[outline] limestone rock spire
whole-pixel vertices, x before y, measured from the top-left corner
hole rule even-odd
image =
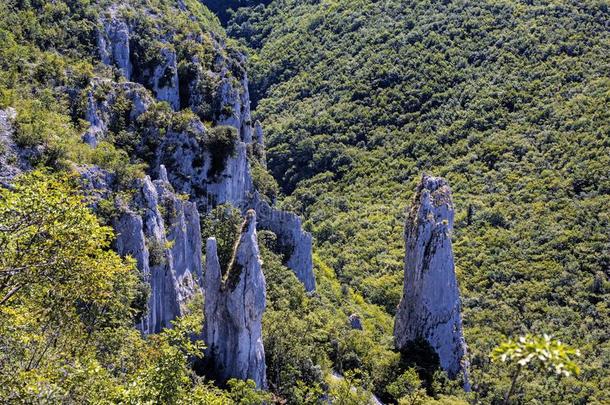
[[[465,361],[466,347],[462,332],[461,308],[459,291],[457,283],[451,242],[454,214],[451,191],[445,179],[424,175],[417,189],[413,204],[408,213],[404,233],[406,251],[403,294],[395,320],[394,335],[396,348],[400,350],[404,348],[411,342],[424,339],[439,356],[440,365],[453,379],[463,372],[465,389],[469,390]]]
[[[266,303],[266,285],[257,240],[255,211],[251,210],[247,214],[228,269],[223,272],[218,259],[216,242],[215,238],[208,238],[206,248],[205,297],[205,315],[204,340],[207,346],[206,354],[216,374],[224,381],[231,378],[252,379],[258,388],[266,388],[266,375],[265,356],[262,337],[262,318]]]

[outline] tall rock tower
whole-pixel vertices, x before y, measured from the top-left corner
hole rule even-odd
[[[256,231],[256,212],[252,210],[247,212],[233,256],[227,270],[223,274],[217,254],[216,238],[208,238],[206,248],[205,307],[204,341],[208,344],[206,355],[210,360],[217,375],[225,381],[231,378],[252,379],[260,389],[266,388],[266,375],[265,356],[262,337],[262,318],[266,303],[266,282],[262,270]]]
[[[395,348],[401,350],[409,343],[423,338],[438,355],[441,367],[454,379],[461,371],[464,376],[464,388],[469,389],[465,359],[466,347],[462,332],[460,297],[456,279],[451,241],[454,213],[450,189],[445,179],[424,175],[417,189],[413,204],[408,213],[405,228],[405,243],[406,249],[403,296],[399,305],[394,327]]]

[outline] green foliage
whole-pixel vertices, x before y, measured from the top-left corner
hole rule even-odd
[[[229,396],[233,401],[233,403],[241,405],[259,405],[271,401],[272,397],[269,393],[256,389],[256,384],[251,380],[244,381],[236,379],[230,379],[227,384],[229,389]]]
[[[267,170],[266,168],[256,161],[251,163],[251,170],[252,178],[254,186],[260,193],[271,201],[274,201],[278,196],[279,192],[279,188],[277,183],[271,174]]]
[[[554,374],[560,377],[568,377],[581,373],[579,368],[572,358],[580,356],[580,351],[569,347],[557,340],[553,339],[547,335],[541,336],[526,335],[521,337],[517,340],[509,340],[502,343],[492,351],[491,356],[492,360],[498,362],[507,363],[512,370],[512,380],[509,388],[504,397],[503,404],[508,404],[511,397],[515,390],[517,381],[523,369],[529,370],[535,373],[545,372]]]
[[[223,271],[227,270],[232,257],[235,245],[238,239],[240,226],[243,221],[240,211],[229,204],[220,205],[211,210],[210,213],[201,217],[201,222],[202,240],[205,241],[210,237],[215,237],[217,244],[217,251],[219,262]]]
[[[113,235],[110,229],[99,225],[98,221],[83,203],[83,199],[66,176],[55,176],[41,172],[33,172],[19,178],[12,189],[0,189],[0,333],[3,348],[0,362],[1,396],[6,399],[26,402],[40,394],[51,400],[58,395],[73,395],[71,378],[77,378],[77,373],[84,373],[104,358],[103,350],[96,361],[96,348],[103,336],[113,330],[129,335],[126,329],[132,316],[131,302],[135,297],[137,279],[133,262],[125,262],[108,248]],[[64,365],[76,375],[63,376],[60,368]]]
[[[329,377],[329,384],[330,386],[329,395],[331,403],[338,405],[360,405],[369,403],[371,399],[371,394],[362,387],[362,381],[358,378],[356,376],[354,372],[347,372],[344,379],[333,376]]]
[[[133,327],[139,279],[133,260],[123,260],[109,248],[113,235],[110,229],[101,225],[83,202],[84,198],[75,187],[76,180],[67,176],[36,171],[19,177],[11,189],[0,189],[0,346],[0,398],[9,403],[95,403],[231,404],[268,398],[261,393],[242,387],[229,393],[216,389],[195,375],[190,366],[190,360],[202,356],[203,342],[191,340],[202,333],[201,296],[194,301],[190,313],[174,322],[173,328],[144,339]]]
[[[16,106],[17,116],[14,124],[15,130],[13,137],[19,147],[36,150],[32,154],[31,163],[60,168],[65,165],[71,147],[80,141],[76,130],[69,117],[64,114],[65,104],[54,99],[50,92],[44,92],[38,100],[27,99],[19,101],[12,105]]]
[[[509,340],[501,344],[493,350],[491,356],[493,361],[499,361],[520,367],[525,367],[542,370],[567,377],[571,375],[579,375],[580,369],[572,359],[572,357],[580,357],[580,351],[569,347],[557,340],[553,339],[547,335],[542,337],[538,336],[527,335],[521,337],[517,340]]]
[[[524,380],[523,402],[580,403],[608,401],[610,348],[604,332],[610,328],[609,295],[604,286],[610,281],[607,275],[610,186],[607,168],[610,163],[608,78],[607,6],[599,2],[578,3],[562,1],[466,1],[462,2],[337,0],[325,2],[279,1],[238,10],[227,24],[229,33],[251,49],[249,74],[256,113],[266,129],[268,166],[287,197],[281,204],[302,213],[316,240],[316,251],[346,285],[392,314],[401,288],[404,248],[401,236],[406,207],[422,170],[446,177],[453,189],[456,214],[454,250],[462,295],[465,336],[470,348],[472,371],[481,404],[500,401],[511,376],[488,359],[488,353],[506,335],[551,333],[582,350],[582,379],[570,378],[562,392],[551,390],[552,381],[540,374]]]
[[[239,135],[237,131],[234,127],[224,126],[217,126],[210,129],[205,140],[205,145],[212,157],[212,162],[208,174],[209,177],[213,177],[221,173],[224,169],[227,158],[234,155],[236,151],[237,142],[239,141]]]
[[[189,358],[202,358],[203,342],[192,340],[191,335],[201,333],[202,323],[202,317],[196,313],[174,321],[173,328],[164,330],[161,334],[151,337],[150,347],[152,354],[134,376],[125,395],[127,403],[158,403],[171,404],[180,403],[186,400],[192,387],[193,372],[189,364]]]
[[[427,396],[425,389],[421,388],[422,384],[414,368],[410,368],[398,377],[393,383],[388,386],[387,390],[395,399],[401,403],[409,404],[416,403]]]

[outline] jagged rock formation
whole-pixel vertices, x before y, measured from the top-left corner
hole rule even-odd
[[[455,378],[461,371],[464,375],[465,387],[468,388],[465,359],[466,347],[462,332],[460,297],[455,272],[451,241],[454,213],[450,189],[445,179],[424,175],[417,189],[413,204],[408,213],[405,228],[405,238],[406,252],[403,296],[395,319],[394,336],[397,349],[403,349],[408,343],[424,338],[438,355],[441,367],[448,372],[450,377]]]
[[[111,223],[117,232],[116,249],[120,254],[133,256],[143,276],[150,286],[150,296],[138,327],[145,333],[155,333],[171,325],[171,321],[184,312],[184,304],[200,290],[205,289],[206,311],[206,342],[220,378],[252,378],[260,388],[266,386],[264,356],[261,333],[261,319],[265,304],[265,283],[256,242],[256,215],[249,212],[227,279],[219,268],[213,239],[208,242],[206,279],[202,284],[201,241],[198,212],[207,212],[219,204],[229,203],[246,211],[253,207],[260,215],[260,227],[277,233],[287,263],[308,290],[314,290],[311,235],[303,231],[298,216],[274,209],[256,193],[251,168],[252,158],[264,165],[263,131],[260,123],[252,124],[244,55],[226,47],[223,41],[212,34],[205,38],[195,35],[189,37],[194,49],[211,44],[215,55],[211,63],[204,61],[190,46],[178,52],[180,44],[174,42],[172,27],[165,27],[152,50],[143,48],[141,28],[129,16],[129,7],[113,6],[101,19],[98,34],[98,44],[101,61],[121,73],[126,80],[94,79],[85,93],[85,118],[91,125],[82,139],[93,147],[119,133],[129,134],[127,140],[133,153],[148,164],[150,176],[160,178],[153,182],[148,176],[137,183],[133,200],[119,207],[120,215]],[[97,189],[111,190],[115,179],[97,170],[83,170],[83,177]],[[182,201],[175,192],[188,195],[192,202]],[[150,56],[154,63],[141,61],[143,55]],[[153,21],[164,24],[159,16],[150,16]],[[184,114],[180,109],[190,109],[196,114]],[[163,101],[170,105],[170,109],[161,105]]]
[[[175,193],[166,179],[160,179],[153,182],[147,177],[141,181],[138,193],[134,200],[134,206],[143,211],[142,216],[128,209],[115,221],[114,226],[117,233],[116,248],[121,255],[132,255],[137,261],[140,270],[151,287],[147,313],[141,319],[140,328],[145,333],[155,333],[171,325],[171,321],[184,313],[184,306],[200,289],[203,276],[202,265],[202,247],[199,214],[194,203],[181,200]]]
[[[132,66],[130,58],[130,31],[128,25],[123,19],[117,18],[117,7],[113,5],[109,8],[108,13],[110,18],[102,20],[103,30],[98,35],[98,46],[102,62],[108,65],[115,64],[126,79],[130,81],[132,74]]]
[[[258,388],[266,388],[266,369],[261,325],[266,299],[266,284],[257,242],[256,227],[256,213],[251,209],[247,214],[228,269],[221,269],[217,254],[216,240],[212,238],[208,239],[206,247],[205,302],[205,315],[204,340],[208,346],[206,355],[213,365],[215,371],[223,381],[231,378],[252,379]]]
[[[202,259],[202,246],[199,214],[195,204],[184,200],[177,195],[167,180],[165,170],[162,166],[161,179],[153,181],[147,176],[143,179],[137,181],[134,187],[136,191],[133,201],[118,203],[117,209],[120,213],[113,221],[112,225],[116,232],[115,248],[120,255],[134,257],[138,268],[150,287],[150,294],[146,308],[138,323],[139,329],[144,333],[156,333],[167,327],[171,327],[171,321],[184,313],[185,305],[194,295],[200,291],[203,278]],[[116,180],[113,175],[95,167],[81,167],[80,172],[95,207],[95,202],[108,197]]]
[[[113,83],[107,80],[95,80],[87,95],[85,116],[91,125],[84,137],[84,141],[95,147],[116,124],[127,117],[127,131],[138,133],[141,137],[135,146],[137,155],[147,157],[151,175],[158,176],[161,165],[167,167],[167,179],[177,191],[190,195],[203,213],[220,204],[229,203],[246,211],[252,207],[259,213],[259,227],[276,233],[283,249],[286,265],[291,268],[309,291],[316,289],[312,261],[312,242],[310,234],[302,230],[300,217],[273,208],[256,193],[250,165],[249,149],[261,164],[265,164],[262,127],[259,122],[252,123],[245,60],[243,55],[225,47],[224,42],[212,35],[210,38],[217,55],[212,65],[206,66],[193,54],[180,62],[189,66],[188,75],[180,74],[176,67],[176,53],[170,50],[171,35],[159,39],[162,45],[157,59],[165,62],[155,67],[139,66],[140,61],[134,59],[130,38],[137,33],[138,27],[131,27],[121,7],[110,8],[107,16],[101,20],[98,41],[102,61],[117,68],[128,79],[136,82]],[[146,115],[156,103],[155,99],[169,102],[175,111],[178,99],[181,108],[191,108],[197,115],[178,125],[170,122],[162,135],[157,122],[147,123]],[[237,135],[231,151],[220,152],[213,145],[213,131],[222,131],[224,127],[236,128]],[[217,126],[209,129],[203,123],[203,119],[211,119]],[[162,78],[168,87],[157,85]],[[203,42],[203,38],[191,38],[196,42]],[[118,102],[122,103],[122,109],[114,108]]]
[[[97,146],[98,142],[105,139],[110,129],[118,125],[119,120],[125,120],[126,116],[119,116],[123,113],[126,113],[128,119],[126,124],[130,130],[135,130],[138,118],[149,109],[154,102],[154,100],[143,86],[137,83],[129,82],[117,83],[107,79],[94,79],[87,93],[85,119],[89,122],[90,126],[83,136],[83,141],[93,147]],[[124,111],[120,111],[116,106],[120,103],[127,103],[128,110]]]
[[[285,262],[288,267],[293,270],[297,277],[304,285],[307,291],[311,291],[315,290],[315,277],[313,272],[312,251],[312,239],[311,234],[302,230],[301,220],[296,214],[275,209],[262,199],[259,193],[255,193],[252,200],[251,206],[257,213],[262,228],[274,232],[277,236],[278,242],[284,255]]]

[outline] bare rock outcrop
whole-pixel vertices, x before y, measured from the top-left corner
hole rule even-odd
[[[188,49],[176,52],[180,45],[175,42],[173,27],[164,27],[165,34],[159,37],[157,46],[136,53],[140,28],[128,17],[133,10],[127,5],[114,5],[101,17],[98,38],[99,51],[102,62],[119,70],[128,81],[119,84],[95,79],[87,97],[86,119],[92,124],[83,139],[94,148],[111,131],[123,130],[136,135],[130,138],[137,155],[148,163],[150,176],[158,176],[162,164],[167,168],[167,178],[176,191],[189,195],[203,214],[218,205],[228,203],[245,211],[252,208],[258,212],[260,228],[275,232],[281,244],[286,263],[303,283],[308,291],[315,290],[312,260],[312,239],[310,234],[302,230],[301,221],[297,215],[278,210],[260,198],[256,192],[251,168],[254,163],[266,166],[262,125],[252,122],[245,55],[226,45],[224,39],[213,34],[206,39],[194,34],[188,40],[210,46],[214,53],[213,63],[209,64]],[[147,122],[158,110],[155,100],[168,102],[174,110],[189,108],[196,114],[187,118],[176,113],[170,115],[165,127],[160,127],[157,122]],[[159,62],[154,66],[145,65],[133,55],[151,52]],[[215,139],[235,139],[232,146],[214,144]],[[229,138],[221,132],[231,127],[237,133]],[[154,24],[164,24],[163,20],[151,14]],[[202,122],[212,121],[211,126]]]
[[[101,20],[103,29],[98,33],[98,46],[102,62],[108,65],[112,64],[116,66],[127,80],[131,79],[133,68],[130,59],[130,31],[129,27],[124,19],[118,17],[119,10],[113,6],[108,11],[109,18]]]
[[[313,270],[312,251],[312,238],[311,234],[303,230],[300,217],[294,213],[278,210],[270,205],[256,192],[253,197],[251,207],[257,212],[259,220],[259,224],[262,229],[269,230],[275,233],[282,251],[286,264],[295,274],[302,283],[307,291],[311,291],[315,290],[316,284]]]
[[[194,203],[185,201],[175,194],[170,184],[164,178],[152,182],[148,176],[139,181],[136,195],[129,208],[123,206],[121,215],[114,220],[113,226],[117,234],[115,246],[119,254],[136,258],[138,268],[150,286],[150,293],[146,312],[142,317],[138,325],[143,333],[156,333],[167,327],[171,327],[171,321],[183,314],[187,303],[201,288],[203,275],[202,262],[202,247],[199,215]]]
[[[13,121],[16,117],[16,111],[12,108],[8,108],[4,110],[0,110],[0,186],[5,186],[9,184],[13,177],[30,168],[26,152],[23,148],[19,148],[16,144],[13,137],[14,134]]]
[[[256,213],[251,209],[247,214],[229,266],[223,271],[218,259],[216,240],[212,238],[208,239],[206,247],[205,308],[204,340],[207,345],[206,355],[219,378],[225,381],[230,378],[252,379],[258,388],[266,388],[266,375],[265,356],[262,337],[262,318],[266,303],[266,284],[257,242],[256,225]]]
[[[466,390],[468,388],[467,367],[465,359],[466,347],[462,332],[460,296],[455,273],[454,260],[451,243],[451,234],[453,226],[454,212],[450,189],[446,181],[441,178],[424,175],[417,189],[413,204],[408,213],[404,233],[406,249],[403,296],[396,316],[394,330],[395,345],[399,351],[413,341],[424,339],[439,356],[440,365],[453,379],[463,372]]]

